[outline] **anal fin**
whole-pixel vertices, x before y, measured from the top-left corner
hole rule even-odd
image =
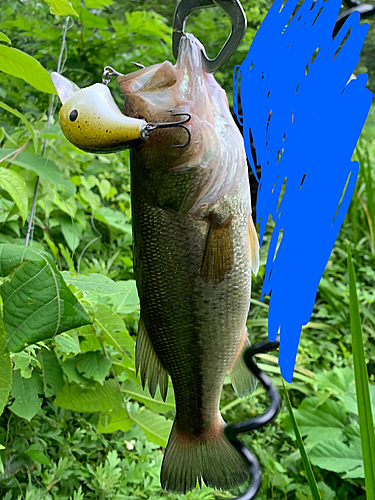
[[[168,385],[168,373],[162,365],[155,351],[148,334],[144,321],[141,316],[139,323],[135,354],[136,375],[140,370],[140,373],[143,389],[145,388],[147,379],[148,381],[148,386],[151,396],[154,397],[159,384],[160,387],[160,392],[163,399],[165,401],[167,395]]]
[[[234,259],[233,247],[231,231],[231,225],[232,217],[228,217],[225,221],[221,222],[214,214],[210,214],[210,224],[207,235],[200,274],[204,282],[208,284],[217,284],[221,283],[233,267]]]
[[[253,374],[251,373],[244,360],[244,354],[247,349],[251,345],[246,328],[244,334],[244,335],[236,357],[229,371],[231,382],[234,389],[238,396],[242,398],[251,395],[254,391],[257,384],[257,380]]]

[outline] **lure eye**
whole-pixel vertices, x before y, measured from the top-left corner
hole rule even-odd
[[[70,120],[70,121],[74,122],[77,119],[78,115],[78,111],[74,109],[74,110],[71,111],[69,116]]]

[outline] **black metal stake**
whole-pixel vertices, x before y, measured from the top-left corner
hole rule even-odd
[[[259,462],[255,456],[236,436],[242,433],[260,429],[275,419],[280,409],[281,403],[279,392],[268,377],[258,366],[254,358],[255,354],[265,353],[277,349],[280,343],[279,338],[272,342],[267,341],[269,340],[262,341],[250,347],[245,353],[245,362],[250,370],[266,390],[270,400],[270,405],[265,413],[246,421],[230,425],[224,431],[227,438],[243,456],[249,464],[251,481],[249,486],[245,493],[233,500],[250,500],[254,499],[258,492],[261,485],[261,481],[262,477]]]

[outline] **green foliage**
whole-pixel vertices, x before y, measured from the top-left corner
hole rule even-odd
[[[0,496],[6,500],[166,499],[177,500],[183,497],[160,491],[159,477],[162,455],[175,414],[173,388],[170,384],[166,403],[158,391],[154,400],[142,386],[135,373],[134,352],[139,312],[139,300],[133,275],[129,165],[128,153],[92,156],[78,150],[63,138],[55,113],[47,130],[48,92],[55,93],[48,73],[56,68],[61,45],[61,29],[67,19],[56,16],[79,15],[70,19],[67,35],[67,56],[62,72],[82,88],[100,80],[103,67],[109,64],[124,74],[134,71],[133,60],[147,65],[173,59],[171,51],[171,21],[176,1],[145,0],[142,4],[128,0],[72,0],[71,5],[62,0],[48,1],[52,16],[46,3],[3,0],[0,57],[0,106],[4,111],[0,118],[0,244],[12,250],[13,263],[1,277],[0,288],[3,294],[5,327],[11,354],[5,348],[5,335],[0,328],[0,410],[6,405],[0,421]],[[360,176],[350,209],[320,285],[313,317],[303,330],[295,376],[288,392],[322,500],[366,500],[356,390],[354,383],[350,317],[349,280],[345,239],[351,240],[351,249],[358,282],[356,286],[372,405],[375,401],[375,344],[374,159],[373,134],[369,126],[355,154],[360,163]],[[302,459],[293,439],[294,434],[286,406],[277,420],[264,431],[244,438],[260,459],[264,476],[258,500],[313,500]],[[215,57],[230,31],[230,23],[217,8],[193,13],[186,27],[206,44],[208,56]],[[215,75],[231,101],[233,65],[241,63],[270,3],[243,0],[250,30],[234,56]],[[51,334],[39,327],[43,319],[36,300],[38,292],[46,302],[58,289],[54,277],[71,307],[79,308],[87,324],[67,324],[64,333],[58,333],[53,307],[48,309]],[[222,411],[227,423],[246,419],[264,411],[267,400],[260,387],[251,398],[237,399],[228,383],[222,393]],[[269,233],[261,250],[261,265],[258,277],[253,280],[253,294],[248,326],[253,343],[266,337],[268,305],[260,300]],[[37,175],[40,179],[34,227],[26,261],[18,256],[23,248]],[[245,490],[246,484],[237,492],[215,492],[207,487],[185,495],[188,500],[232,498]],[[264,355],[259,364],[281,388],[276,356]],[[36,327],[19,332],[11,317],[35,311]],[[122,109],[123,96],[114,81],[110,89]],[[4,63],[3,50],[14,55],[13,63]],[[21,295],[29,286],[37,284],[41,285],[28,296]],[[13,379],[11,383],[11,359],[13,363]]]

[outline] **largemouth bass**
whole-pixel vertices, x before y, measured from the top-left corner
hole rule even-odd
[[[173,114],[189,112],[193,118],[186,124],[191,132],[191,142],[187,148],[173,147],[186,142],[186,131],[178,128],[157,131],[147,142],[131,150],[131,190],[134,243],[134,269],[140,299],[141,313],[136,349],[136,364],[145,385],[147,379],[150,392],[154,396],[158,384],[165,399],[170,374],[176,397],[176,417],[165,454],[161,474],[161,485],[168,490],[185,493],[203,481],[209,486],[226,489],[236,486],[248,479],[248,465],[223,435],[224,423],[219,410],[220,395],[227,371],[239,396],[249,395],[254,389],[256,383],[244,363],[242,354],[249,344],[246,322],[250,304],[251,270],[256,274],[259,263],[259,244],[252,220],[248,176],[243,140],[230,114],[226,96],[211,74],[206,74],[202,69],[201,56],[202,46],[191,34],[182,37],[177,65],[166,62],[117,78],[125,96],[124,115],[153,122],[170,122]]]
[[[134,245],[134,269],[141,306],[141,316],[136,346],[136,363],[144,388],[146,383],[153,397],[158,386],[165,400],[168,387],[168,373],[172,379],[176,402],[176,417],[166,449],[161,472],[161,483],[166,490],[185,493],[204,481],[210,487],[229,489],[247,480],[249,475],[248,464],[223,435],[225,424],[219,412],[220,396],[226,374],[229,373],[235,390],[242,397],[252,393],[256,381],[245,366],[243,354],[249,344],[246,322],[250,304],[251,270],[256,274],[259,266],[259,245],[251,214],[250,192],[243,140],[230,114],[226,96],[212,75],[202,71],[202,45],[192,35],[184,34],[181,40],[177,65],[166,62],[117,78],[125,96],[124,115],[119,111],[107,87],[101,83],[82,89],[55,72],[52,77],[62,103],[59,119],[63,132],[72,143],[88,152],[115,152],[131,146],[131,190]],[[192,118],[186,123],[191,140],[187,141],[187,131],[182,126],[156,129],[158,125],[178,121],[175,116],[188,113]]]

